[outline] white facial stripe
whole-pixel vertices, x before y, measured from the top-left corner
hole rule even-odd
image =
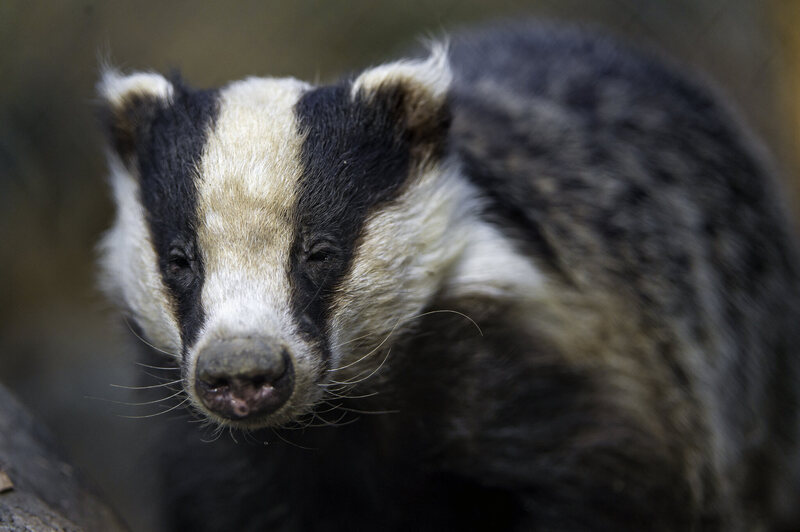
[[[300,96],[310,86],[293,79],[264,79],[252,78],[230,85],[221,91],[219,98],[219,114],[205,146],[198,170],[197,196],[198,214],[197,241],[204,263],[205,275],[201,299],[205,315],[205,323],[187,359],[190,397],[195,406],[202,408],[194,394],[194,372],[198,353],[212,339],[258,334],[272,337],[286,345],[292,354],[295,371],[295,392],[286,404],[271,417],[279,421],[297,415],[314,402],[318,389],[313,384],[321,364],[297,333],[291,306],[291,291],[288,278],[289,254],[294,235],[292,212],[295,205],[298,182],[303,174],[300,155],[303,139],[298,130],[293,108]],[[228,422],[209,413],[222,425]]]
[[[250,79],[229,85],[220,95],[220,113],[202,156],[198,189],[198,244],[204,259],[205,273],[202,302],[206,315],[206,331],[211,335],[228,335],[257,333],[274,335],[285,341],[290,341],[294,330],[287,270],[293,234],[292,215],[298,181],[301,177],[300,154],[302,144],[292,108],[307,86],[295,80]]]
[[[204,259],[205,275],[202,299],[207,321],[206,329],[231,334],[257,331],[276,334],[291,326],[289,285],[286,272],[293,235],[291,212],[295,202],[297,183],[301,176],[300,153],[302,142],[293,113],[293,107],[307,85],[292,79],[251,79],[229,85],[220,94],[220,111],[203,153],[199,169],[198,196],[198,244]]]
[[[115,224],[104,236],[100,244],[102,274],[101,283],[103,290],[132,313],[150,342],[160,349],[180,357],[181,341],[177,321],[159,270],[157,256],[152,244],[143,208],[139,201],[138,182],[114,155],[108,158],[111,171],[111,184],[117,207]]]

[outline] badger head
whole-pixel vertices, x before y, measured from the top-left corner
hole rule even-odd
[[[112,188],[117,206],[116,222],[101,242],[104,289],[119,303],[154,347],[174,355],[188,396],[195,407],[219,424],[248,428],[281,424],[308,413],[323,397],[326,383],[345,383],[375,372],[401,328],[426,308],[455,271],[466,241],[466,221],[476,208],[474,196],[460,180],[457,165],[446,155],[449,118],[447,95],[451,77],[445,51],[439,47],[427,60],[397,62],[370,69],[354,78],[330,86],[314,87],[293,79],[249,78],[216,90],[198,91],[157,74],[105,72],[99,86],[107,118]]]

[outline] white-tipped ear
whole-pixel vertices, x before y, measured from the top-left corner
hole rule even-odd
[[[359,100],[382,110],[406,132],[414,157],[421,162],[432,160],[441,155],[450,123],[450,113],[447,96],[452,79],[446,44],[431,44],[429,58],[422,60],[402,60],[366,70],[353,82],[351,96],[354,101]]]
[[[439,103],[443,101],[449,89],[452,79],[452,75],[448,59],[447,42],[437,42],[430,45],[430,56],[425,60],[401,60],[369,69],[360,74],[353,84],[351,93],[355,97],[358,93],[367,94],[388,87],[399,86],[420,98],[425,98],[433,102]]]
[[[173,100],[174,87],[164,76],[155,73],[137,72],[127,75],[109,67],[103,69],[97,89],[104,105],[102,114],[111,146],[122,161],[127,163],[135,152],[138,140],[149,127],[159,109],[169,105]]]
[[[168,101],[172,98],[173,90],[172,84],[160,74],[149,72],[136,72],[126,75],[112,67],[104,67],[101,74],[101,78],[97,86],[97,91],[109,106],[113,108],[122,106],[127,102],[138,97],[153,98]]]

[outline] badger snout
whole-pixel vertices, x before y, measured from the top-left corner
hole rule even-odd
[[[276,341],[261,337],[220,338],[209,343],[198,353],[195,374],[195,390],[202,404],[213,413],[232,420],[251,419],[267,415],[279,409],[291,396],[294,385],[294,371],[291,357],[287,348]]]

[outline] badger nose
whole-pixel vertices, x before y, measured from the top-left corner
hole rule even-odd
[[[209,410],[228,419],[239,420],[266,415],[275,411],[285,403],[292,393],[294,376],[291,358],[287,349],[278,343],[267,338],[252,337],[218,339],[207,344],[198,354],[195,375],[195,389],[200,400]]]

